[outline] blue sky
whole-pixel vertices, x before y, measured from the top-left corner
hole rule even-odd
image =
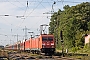
[[[24,37],[25,35],[25,31],[22,30],[26,27],[25,26],[30,30],[27,30],[27,32],[32,31],[36,34],[39,34],[40,33],[39,29],[41,28],[39,28],[41,24],[49,24],[50,20],[50,17],[48,19],[47,16],[52,16],[50,15],[52,14],[42,14],[48,12],[50,13],[52,10],[52,4],[53,6],[54,11],[57,12],[59,8],[60,9],[62,10],[64,5],[67,5],[74,6],[83,2],[90,2],[90,0],[6,0],[0,0],[0,45],[12,44],[16,42],[17,41],[17,37],[14,35],[18,35],[16,34],[20,35],[18,36],[18,40],[22,40],[26,37]],[[17,16],[23,16],[23,15],[26,17],[21,17],[17,18]],[[11,16],[2,16],[6,14]],[[27,33],[29,39],[30,36],[31,35]],[[53,5],[54,1],[57,3]],[[28,8],[27,5],[27,1],[28,1]],[[48,26],[47,29],[48,31]],[[47,30],[46,32],[48,32]]]

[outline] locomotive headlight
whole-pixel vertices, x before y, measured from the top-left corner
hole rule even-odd
[[[45,45],[45,43],[41,44],[44,45]]]
[[[54,45],[54,43],[51,43],[51,45]]]

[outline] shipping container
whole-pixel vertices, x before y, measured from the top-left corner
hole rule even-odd
[[[25,43],[25,50],[30,50],[30,40],[26,40]]]

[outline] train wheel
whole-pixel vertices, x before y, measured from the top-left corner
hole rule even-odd
[[[34,54],[34,51],[31,52]]]
[[[38,52],[36,53],[40,55],[42,53],[40,51],[36,51]]]
[[[36,50],[34,51],[35,53],[36,55]]]
[[[47,53],[46,51],[45,56],[49,54]]]

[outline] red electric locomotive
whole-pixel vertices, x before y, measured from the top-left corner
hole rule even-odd
[[[40,39],[42,40],[42,47],[41,51],[44,53],[54,53],[55,49],[55,43],[54,36],[52,35],[43,34],[45,35],[40,35]]]

